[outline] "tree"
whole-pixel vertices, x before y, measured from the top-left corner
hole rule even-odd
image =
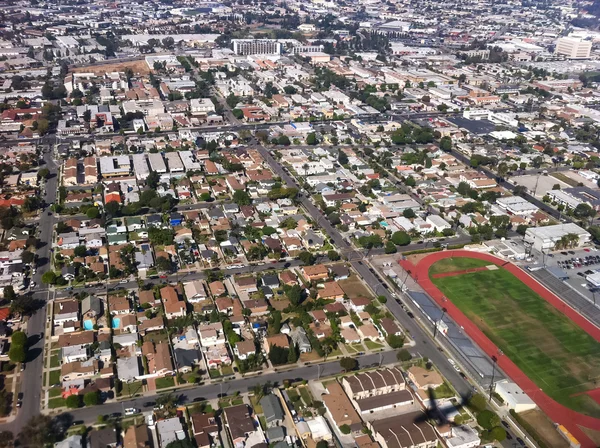
[[[241,109],[235,108],[231,110],[233,115],[236,119],[242,119],[244,115],[243,111]]]
[[[47,284],[52,285],[56,283],[57,276],[55,272],[53,271],[47,271],[42,275],[41,280],[43,283]]]
[[[111,201],[105,204],[105,209],[106,213],[113,217],[117,216],[120,210],[120,204],[115,201]]]
[[[85,257],[87,250],[86,246],[81,245],[74,248],[74,255],[77,257]]]
[[[306,138],[306,144],[309,145],[315,145],[317,144],[317,140],[315,132],[308,134]]]
[[[195,447],[190,440],[186,438],[187,439],[178,440],[171,442],[165,446],[167,447],[165,448],[195,448]]]
[[[328,448],[329,446],[326,440],[321,440],[316,444],[316,448]]]
[[[347,372],[352,371],[358,368],[358,362],[356,359],[348,357],[343,357],[340,361],[340,367],[346,371]]]
[[[412,187],[416,186],[416,181],[413,176],[408,176],[404,181],[405,185]]]
[[[163,38],[161,42],[163,47],[167,49],[171,49],[174,45],[175,41],[173,37],[169,36],[164,38]]]
[[[579,219],[593,218],[596,214],[596,211],[591,206],[586,203],[581,203],[576,206],[576,207],[573,212],[574,216]]]
[[[27,343],[27,334],[22,331],[15,331],[11,336],[11,344],[13,345],[17,345],[25,347]]]
[[[392,254],[397,252],[397,248],[395,243],[391,241],[387,241],[385,245],[384,252],[387,254]]]
[[[288,136],[284,135],[281,135],[278,139],[278,144],[281,145],[288,146],[292,143],[291,142]]]
[[[476,412],[480,412],[486,409],[487,405],[487,403],[486,399],[483,395],[478,393],[479,394],[475,394],[469,399],[468,406]]]
[[[22,257],[21,258],[23,263],[29,264],[29,263],[33,262],[35,258],[35,254],[27,250],[26,250],[22,253]],[[5,292],[5,298],[6,296],[6,290]]]
[[[496,426],[500,425],[500,418],[493,412],[489,410],[485,409],[477,413],[477,421],[480,426],[485,429],[490,430]]]
[[[398,231],[394,233],[393,232],[391,240],[394,244],[398,245],[403,246],[410,244],[411,240],[410,235],[407,233],[403,231]]]
[[[403,347],[405,340],[404,336],[390,334],[386,339],[391,348],[398,349],[399,349]]]
[[[289,354],[288,349],[284,348],[274,345],[269,352],[269,359],[273,365],[282,365],[287,363]]]
[[[21,446],[26,447],[42,447],[48,444],[52,444],[61,438],[66,428],[61,428],[57,421],[46,415],[38,414],[29,419],[18,436]]]
[[[316,262],[316,257],[315,259],[314,255],[307,251],[303,251],[298,255],[298,259],[300,259],[301,260],[303,264],[307,266],[312,265]]]
[[[155,190],[157,188],[160,181],[160,175],[159,173],[155,171],[151,171],[146,178],[146,185],[148,185],[151,189]]]
[[[500,442],[504,441],[507,437],[507,434],[505,429],[499,426],[496,426],[489,431],[489,438],[496,441]]]
[[[90,207],[86,212],[86,216],[90,219],[96,219],[99,215],[99,209],[96,207]]]
[[[519,234],[524,236],[528,227],[528,226],[524,224],[521,224],[517,226],[516,231]]]
[[[407,218],[408,219],[412,219],[416,217],[414,210],[410,208],[408,208],[403,211],[403,217]]]
[[[163,256],[160,256],[156,258],[156,267],[159,272],[168,273],[172,272],[172,265],[171,261],[167,258]]]
[[[297,362],[298,361],[298,357],[297,348],[294,343],[289,347],[288,354],[288,358],[287,360],[288,364],[293,364]]]
[[[66,404],[67,408],[72,409],[78,408],[81,407],[81,398],[80,396],[76,394],[71,394],[73,395],[68,396],[66,400]]]
[[[84,401],[85,406],[94,406],[99,404],[100,402],[100,395],[98,391],[94,391],[96,392],[90,392],[85,394],[83,398],[83,403]]]
[[[10,360],[14,363],[21,363],[25,362],[27,352],[24,346],[19,345],[11,344],[8,355]]]
[[[39,170],[37,174],[38,179],[47,179],[49,176],[50,172],[47,168],[43,168]]]
[[[251,201],[251,199],[247,192],[246,192],[242,190],[236,190],[234,194],[233,195],[233,201],[239,206],[241,206],[250,205]]]
[[[262,234],[266,236],[269,236],[273,234],[277,233],[276,229],[270,226],[266,226],[262,228]]]
[[[329,250],[327,253],[327,255],[330,261],[336,261],[340,260],[340,256],[338,252],[334,250]]]
[[[349,161],[348,157],[344,151],[340,150],[338,153],[338,161],[340,165],[346,165],[350,162]]]
[[[397,360],[401,362],[405,362],[411,360],[412,358],[412,356],[408,350],[404,349],[402,349],[397,352]]]
[[[346,434],[346,435],[351,433],[351,429],[349,425],[345,424],[339,427],[340,431],[344,434]]]
[[[11,302],[16,299],[17,296],[12,285],[8,285],[4,287],[3,292],[4,299],[5,299],[9,302]]]

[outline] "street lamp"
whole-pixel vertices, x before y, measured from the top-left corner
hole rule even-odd
[[[434,324],[434,330],[433,339],[435,340],[436,337],[439,324],[442,320],[447,310],[444,306],[442,309],[442,314],[439,320],[437,320]]]

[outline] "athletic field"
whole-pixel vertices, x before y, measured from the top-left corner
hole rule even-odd
[[[585,393],[600,388],[600,344],[583,330],[504,268],[465,273],[469,269],[480,269],[491,264],[487,261],[468,258],[447,258],[434,263],[429,270],[430,281],[455,305],[546,394],[558,402],[576,411],[596,418],[600,417],[600,404]]]

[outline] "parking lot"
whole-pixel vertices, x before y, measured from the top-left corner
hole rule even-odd
[[[560,251],[545,255],[534,252],[537,263],[546,266],[545,272],[551,275],[546,275],[538,271],[532,272],[533,276],[543,283],[571,306],[597,325],[600,325],[600,288],[596,287],[586,280],[587,276],[600,272],[600,252],[594,248]]]

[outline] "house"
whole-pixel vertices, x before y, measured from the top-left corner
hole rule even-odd
[[[137,356],[131,356],[133,357],[117,358],[117,374],[120,381],[129,383],[135,381],[141,374],[139,360]]]
[[[295,327],[290,334],[293,344],[297,346],[300,353],[308,353],[312,351],[312,347],[309,339],[303,327]]]
[[[347,279],[350,275],[350,270],[343,264],[337,264],[329,266],[329,270],[333,277],[336,281],[341,280]]]
[[[269,354],[270,350],[273,346],[278,346],[282,348],[289,349],[289,342],[287,336],[284,334],[278,334],[274,335],[268,336],[264,339],[264,347],[266,354]]]
[[[283,423],[285,416],[280,402],[277,396],[273,394],[268,394],[261,399],[260,402],[267,425],[268,428],[279,426]]]
[[[209,448],[212,446],[217,444],[218,440],[218,434],[219,430],[218,423],[213,412],[210,413],[202,414],[192,414],[191,417],[193,433],[198,448]]]
[[[150,439],[148,428],[145,423],[138,426],[132,425],[127,428],[124,434],[123,439],[123,448],[147,448],[152,446],[150,443],[151,437]]]
[[[353,406],[350,400],[346,395],[341,385],[336,381],[331,381],[326,387],[328,393],[321,395],[321,399],[326,409],[328,419],[335,424],[335,426],[340,427],[344,425],[348,425],[352,431],[356,432],[362,430],[362,421]]]
[[[284,285],[291,286],[298,284],[298,280],[297,277],[293,272],[289,270],[286,270],[280,273],[280,280]]]
[[[340,334],[346,343],[358,343],[362,340],[360,336],[357,331],[353,328],[345,328],[341,330]]]
[[[62,382],[68,381],[88,379],[92,377],[98,373],[98,361],[94,359],[83,361],[78,361],[62,364],[60,377]]]
[[[306,279],[310,281],[317,280],[323,280],[328,278],[329,272],[326,266],[322,264],[311,266],[306,266],[302,267],[302,273]]]
[[[341,301],[344,297],[344,292],[337,282],[327,282],[323,284],[323,287],[318,289],[318,293],[317,297],[321,299]]]
[[[257,292],[258,291],[256,278],[252,277],[238,277],[235,281],[237,286],[239,290],[249,293]]]
[[[204,286],[204,282],[200,280],[189,282],[184,284],[184,291],[188,302],[193,303],[201,302],[207,299],[207,295]]]
[[[205,356],[207,365],[208,365],[209,369],[213,369],[218,368],[223,365],[231,365],[231,360],[227,348],[224,344],[220,344],[202,348]]]
[[[382,448],[434,448],[438,443],[438,439],[434,429],[423,412],[419,411],[402,414],[378,420],[367,422],[367,427],[371,430],[373,438],[380,444]]]
[[[418,366],[414,366],[407,369],[408,376],[418,389],[422,390],[426,390],[430,388],[434,389],[442,385],[444,381],[441,375],[434,370],[428,370]]]
[[[62,326],[68,322],[79,322],[79,302],[75,299],[64,299],[55,301],[54,307],[54,311],[53,322],[55,326]]]
[[[213,297],[217,297],[222,295],[226,293],[226,289],[224,284],[220,281],[216,281],[209,283],[208,287]]]
[[[112,448],[117,446],[118,442],[118,435],[115,428],[108,427],[103,429],[97,430],[93,430],[89,433],[87,442],[86,446],[89,448]]]
[[[150,319],[146,319],[142,320],[138,326],[138,331],[143,335],[149,332],[154,331],[159,331],[164,329],[164,321],[162,315],[158,315]]]
[[[112,295],[114,296],[109,296],[108,301],[109,310],[111,315],[115,315],[128,314],[131,310],[131,306],[127,297],[123,296],[116,296]]]
[[[364,311],[365,307],[371,303],[371,300],[365,297],[356,297],[348,300],[348,305],[347,305],[350,309],[356,313],[359,313]]]
[[[397,367],[391,368],[381,369],[367,372],[345,377],[342,380],[342,386],[349,397],[354,400],[358,400],[370,397],[383,395],[398,391],[405,390],[405,381],[401,371]]]
[[[368,339],[372,341],[382,340],[383,338],[379,331],[375,325],[369,322],[367,322],[357,328],[357,333],[361,336],[362,340]]]
[[[157,432],[161,447],[165,447],[171,443],[180,440],[184,440],[186,437],[186,433],[181,422],[180,418],[176,417],[168,418],[169,419],[158,420],[156,424],[156,432]]]
[[[173,375],[173,364],[169,344],[164,342],[156,344],[149,340],[142,345],[142,354],[146,357],[148,368],[148,373],[158,376]]]
[[[400,328],[396,322],[393,319],[389,318],[384,318],[380,320],[380,325],[383,330],[387,336],[393,335],[397,336],[401,336],[403,334]]]
[[[182,317],[186,315],[186,306],[184,301],[179,300],[179,296],[176,289],[171,286],[167,286],[160,289],[161,298],[163,302],[164,307],[165,315],[168,319],[173,319],[177,317]]]
[[[156,298],[154,294],[154,291],[150,290],[140,290],[138,296],[138,300],[140,304],[141,305],[148,304],[152,306],[153,307],[159,302]]]
[[[255,431],[255,420],[252,418],[251,409],[245,404],[225,408],[223,411],[228,429],[231,435],[232,441],[235,448],[244,448],[246,440],[250,434]]]
[[[202,325],[198,326],[199,337],[202,347],[206,347],[220,345],[224,345],[226,341],[225,336],[223,330],[223,326],[221,322],[217,322],[206,325]]]
[[[279,286],[279,278],[275,275],[266,274],[262,277],[261,281],[264,287],[265,286],[271,288],[278,288]]]
[[[54,448],[83,448],[83,437],[80,435],[73,435],[61,441],[54,444]]]
[[[250,356],[256,354],[256,348],[254,340],[246,340],[244,341],[238,341],[235,346],[234,350],[234,354],[241,360],[246,360]]]

